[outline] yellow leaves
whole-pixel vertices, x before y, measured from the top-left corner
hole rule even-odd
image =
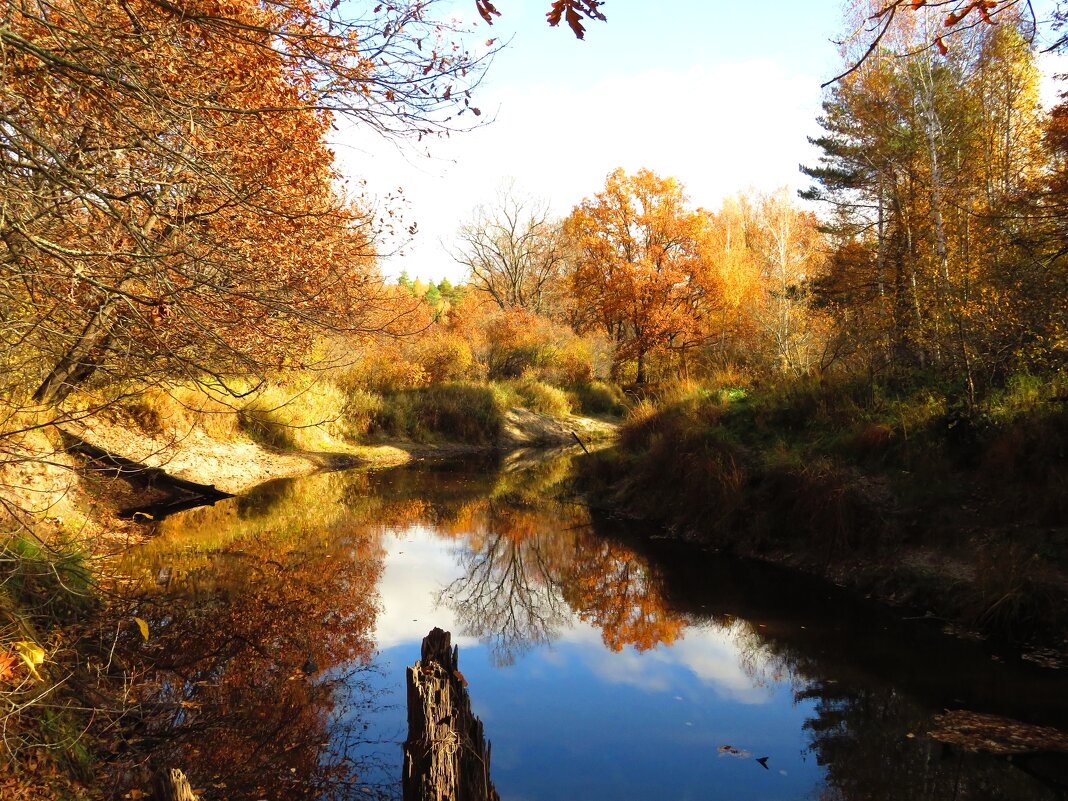
[[[147,622],[142,618],[134,616],[132,619],[136,624],[145,642],[149,639],[149,627]]]
[[[45,652],[37,643],[30,641],[16,641],[12,646],[18,656],[22,661],[33,677],[42,682],[43,678],[36,668],[44,664],[45,658]]]

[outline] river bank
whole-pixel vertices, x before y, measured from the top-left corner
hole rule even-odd
[[[904,609],[906,614],[939,618],[959,632],[1030,651],[1037,660],[1068,652],[1068,492],[1068,416],[1061,403],[1039,403],[1025,413],[982,421],[904,405],[879,415],[860,414],[841,388],[808,387],[783,396],[732,397],[725,393],[700,393],[632,416],[622,429],[618,446],[591,456],[580,468],[579,484],[594,504],[662,524],[677,537],[719,551],[775,562],[829,579],[855,592]]]
[[[296,798],[313,780],[324,735],[320,722],[334,692],[350,692],[335,681],[311,682],[311,675],[350,675],[339,667],[396,644],[400,635],[449,614],[448,626],[489,639],[487,662],[503,664],[566,634],[573,627],[605,645],[592,664],[618,658],[619,675],[633,676],[633,657],[650,651],[646,665],[659,665],[672,653],[683,658],[712,623],[745,639],[744,660],[781,647],[784,622],[813,599],[822,601],[789,626],[800,644],[819,634],[840,643],[842,614],[858,586],[826,600],[819,582],[789,579],[798,571],[750,569],[730,559],[717,560],[692,547],[673,550],[658,527],[605,524],[568,496],[578,446],[564,460],[430,460],[402,469],[350,470],[268,482],[240,496],[168,520],[125,522],[142,542],[111,559],[82,562],[89,574],[105,572],[112,581],[86,605],[64,600],[63,622],[54,630],[34,632],[37,641],[63,644],[50,647],[38,670],[58,687],[52,708],[70,709],[51,730],[52,751],[42,751],[39,764],[66,764],[67,775],[85,777],[64,791],[70,798],[106,798],[108,785],[129,793],[149,785],[147,752],[163,766],[182,766],[209,798],[225,798],[239,779],[231,764],[252,765],[242,780],[270,784],[278,798]],[[479,557],[461,562],[458,585],[448,573],[436,578],[441,608],[428,602],[412,610],[409,578],[466,549]],[[879,650],[894,614],[866,613],[845,640],[861,662]],[[979,711],[1022,716],[1012,705],[991,702],[981,681],[966,694],[954,679],[931,708],[941,711],[943,698],[964,698]],[[59,565],[54,582],[36,587],[40,598],[67,599],[79,573],[75,562]],[[47,787],[50,780],[22,771],[14,800],[63,797]],[[695,475],[695,453],[659,430],[681,472]],[[258,746],[265,741],[297,742],[308,758],[292,763]],[[886,742],[930,725],[927,707],[885,734]],[[611,463],[635,443],[628,425],[623,448],[576,459]],[[900,657],[908,664],[893,686],[925,674],[904,646]],[[832,651],[819,638],[808,657],[782,656],[782,666],[798,665]],[[484,692],[493,675],[469,663],[463,671]],[[517,620],[523,625],[497,632],[487,620]],[[1001,667],[977,646],[967,659]],[[91,727],[82,712],[89,697],[98,709]],[[202,748],[204,730],[227,748]],[[841,673],[831,672],[827,691],[840,692]],[[376,612],[376,592],[387,598],[385,617]],[[275,726],[290,726],[281,740],[271,733]],[[290,765],[307,784],[291,784]],[[932,630],[931,620],[902,624]],[[741,739],[714,734],[716,745]],[[733,670],[734,692],[745,672]],[[576,668],[557,677],[553,692]],[[789,560],[786,552],[762,558]],[[636,537],[650,546],[626,545]],[[738,615],[752,621],[739,629]],[[314,727],[291,723],[315,719]]]

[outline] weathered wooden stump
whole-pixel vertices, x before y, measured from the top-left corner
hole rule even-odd
[[[485,742],[482,722],[472,714],[465,680],[458,669],[458,649],[452,647],[450,633],[435,627],[422,642],[421,660],[407,670],[408,737],[404,745],[404,762],[402,784],[404,801],[500,801],[490,778],[490,746]]]
[[[200,801],[194,793],[187,778],[182,770],[175,768],[167,770],[162,770],[156,775],[153,799],[157,801]]]

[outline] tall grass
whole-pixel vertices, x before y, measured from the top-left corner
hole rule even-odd
[[[448,439],[477,443],[491,443],[500,432],[503,421],[503,409],[494,391],[490,386],[470,383],[446,383],[432,385],[426,388],[390,394],[385,400],[376,423],[385,433],[419,440]]]
[[[361,384],[361,375],[343,370],[332,376],[300,377],[254,385],[231,381],[231,395],[189,384],[152,387],[120,402],[121,412],[150,435],[178,440],[194,429],[222,442],[248,439],[278,450],[345,452],[384,437],[400,437],[418,441],[452,441],[488,444],[500,433],[505,410],[514,406],[553,416],[565,416],[585,407],[599,413],[621,413],[624,407],[620,390],[600,381],[566,390],[540,380],[533,372],[505,382],[445,381],[396,389],[377,389]]]

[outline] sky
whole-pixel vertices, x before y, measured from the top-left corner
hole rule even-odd
[[[416,223],[419,231],[412,241],[385,243],[394,253],[381,261],[384,274],[395,278],[403,269],[411,278],[465,280],[465,269],[453,259],[455,232],[508,181],[519,194],[549,201],[552,213],[564,217],[575,205],[603,188],[606,176],[618,166],[631,173],[643,167],[681,181],[694,207],[717,209],[725,198],[742,190],[772,191],[784,186],[794,190],[807,185],[797,165],[815,163],[817,155],[806,138],[817,134],[822,84],[842,69],[834,38],[843,32],[841,0],[680,0],[661,2],[610,0],[603,6],[608,22],[588,21],[585,41],[577,41],[567,27],[550,28],[544,19],[550,0],[499,0],[496,4],[503,14],[490,29],[477,17],[474,0],[439,0],[439,14],[471,23],[473,43],[495,36],[510,43],[496,56],[473,99],[488,123],[472,131],[401,146],[342,123],[332,143],[340,170],[352,181],[364,179],[371,194],[382,198],[401,190],[405,223]],[[1035,3],[1041,17],[1051,3]]]

